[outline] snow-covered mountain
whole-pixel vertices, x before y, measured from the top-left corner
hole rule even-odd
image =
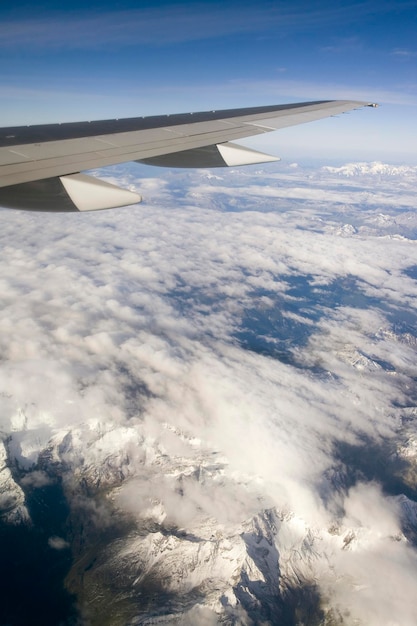
[[[417,166],[401,165],[394,165],[385,163],[378,161],[372,162],[360,162],[348,163],[342,166],[337,167],[333,166],[322,166],[324,171],[334,174],[342,175],[347,177],[364,176],[386,177],[390,178],[393,177],[404,178],[408,180],[417,178]]]

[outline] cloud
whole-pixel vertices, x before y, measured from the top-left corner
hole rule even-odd
[[[251,25],[245,12],[232,21],[219,20],[219,14],[228,15],[230,11],[221,9],[220,5],[212,6],[198,5],[191,13],[188,6],[179,4],[156,10],[148,9],[138,9],[96,13],[88,12],[77,14],[58,14],[44,18],[31,18],[24,20],[10,20],[3,32],[0,43],[4,47],[14,47],[18,41],[21,46],[34,46],[42,48],[57,48],[68,47],[74,49],[94,48],[109,45],[127,46],[140,44],[157,46],[185,41],[209,38],[237,32],[256,31],[259,26],[265,26],[265,16],[250,10],[250,15],[255,23]],[[207,25],[207,30],[203,29],[203,24]]]
[[[48,539],[48,545],[52,548],[56,550],[61,550],[70,548],[70,544],[62,538],[57,536],[53,536]]]
[[[357,35],[354,36],[337,38],[332,45],[323,46],[322,50],[325,52],[328,52],[332,54],[337,53],[350,53],[353,51],[357,52],[363,48],[363,43]]]
[[[276,537],[283,570],[291,581],[296,575],[317,581],[329,607],[349,609],[354,616],[370,624],[374,596],[393,621],[397,613],[409,621],[414,610],[407,590],[387,596],[387,570],[401,581],[415,577],[415,550],[403,540],[398,506],[373,483],[358,482],[354,461],[344,463],[345,479],[329,479],[341,465],[334,452],[338,441],[360,447],[366,437],[376,446],[401,440],[402,407],[412,405],[416,346],[406,338],[415,316],[416,285],[408,270],[417,264],[416,243],[397,232],[387,237],[382,227],[366,230],[383,208],[394,220],[407,205],[415,180],[407,171],[389,204],[387,192],[393,179],[368,180],[362,172],[353,181],[330,169],[307,173],[301,168],[229,171],[214,179],[208,172],[163,173],[163,180],[140,167],[122,166],[111,171],[112,180],[142,186],[138,176],[144,170],[145,203],[132,209],[81,215],[51,215],[1,211],[2,277],[0,324],[1,370],[1,425],[11,457],[23,469],[34,486],[44,475],[36,462],[51,463],[61,474],[74,511],[93,521],[96,529],[112,527],[113,509],[127,513],[139,528],[158,528],[163,546],[169,529],[176,529],[175,549],[181,552],[180,529],[188,538],[190,563],[202,541],[209,559],[214,559],[212,533],[240,538],[246,524],[264,508],[277,509]],[[337,234],[348,218],[356,225],[348,238]],[[140,551],[159,545],[153,535],[140,541]],[[248,557],[239,538],[239,556],[229,573]],[[329,579],[329,563],[338,577]],[[185,574],[181,584],[193,586]]]
[[[238,33],[254,33],[265,29],[270,30],[273,24],[285,24],[295,26],[299,11],[288,11],[271,6],[266,9],[247,5],[225,7],[217,3],[187,5],[179,3],[155,9],[137,9],[95,13],[85,11],[78,14],[57,14],[46,18],[29,18],[25,20],[9,20],[0,39],[0,45],[4,47],[14,47],[18,42],[20,46],[34,46],[42,48],[66,47],[80,49],[113,45],[126,46],[139,44],[157,46],[188,41],[228,36]]]
[[[401,531],[398,521],[399,513],[397,503],[382,496],[379,486],[359,484],[349,492],[345,502],[346,517],[345,522],[348,527],[357,526],[357,536],[350,535],[348,548],[336,554],[335,565],[340,577],[352,581],[350,585],[335,583],[331,591],[342,610],[348,612],[353,618],[357,617],[366,624],[375,625],[383,623],[402,624],[413,624],[417,615],[417,606],[412,599],[412,582],[409,574],[417,567],[417,554],[407,543],[401,540]]]
[[[360,527],[370,532],[370,541],[377,540],[382,537],[398,535],[401,531],[399,523],[399,506],[393,499],[389,500],[383,496],[380,487],[376,484],[368,484],[360,483],[351,489],[344,501],[345,518],[343,523],[349,526],[355,526]]]
[[[417,52],[415,51],[402,48],[397,48],[393,50],[392,54],[396,56],[407,58],[414,57],[417,55]]]
[[[333,24],[346,23],[359,17],[374,16],[375,12],[388,13],[393,10],[389,3],[380,2],[377,9],[372,1],[359,4],[355,2],[337,6],[328,2],[307,11],[304,3],[296,3],[290,8],[269,3],[256,7],[249,3],[230,3],[226,6],[215,2],[208,3],[198,2],[190,5],[181,3],[160,6],[156,9],[149,8],[93,12],[84,10],[77,13],[72,11],[51,13],[48,17],[29,16],[25,19],[9,17],[3,20],[3,28],[0,37],[0,46],[7,49],[17,47],[31,47],[43,49],[57,48],[82,49],[99,48],[110,45],[124,46],[139,45],[163,46],[169,43],[177,43],[242,34],[262,32],[275,32],[277,28],[293,31],[303,31],[307,25],[310,30]]]
[[[21,480],[21,484],[25,486],[32,486],[36,488],[41,488],[53,484],[54,480],[43,471],[39,470],[35,470],[30,472],[23,476]]]

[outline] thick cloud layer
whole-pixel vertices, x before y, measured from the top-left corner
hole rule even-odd
[[[416,170],[393,172],[378,163],[372,167],[323,168],[306,173],[296,166],[220,174],[163,172],[137,166],[114,168],[111,181],[138,187],[146,201],[131,209],[81,215],[50,215],[1,211],[0,430],[8,439],[9,454],[26,473],[25,482],[35,487],[47,484],[49,477],[36,465],[41,451],[59,444],[69,480],[77,481],[88,473],[104,484],[120,480],[115,504],[137,518],[168,522],[191,533],[204,534],[204,522],[213,518],[222,529],[243,523],[264,508],[271,507],[290,517],[276,538],[279,551],[294,567],[292,552],[312,532],[317,545],[301,574],[315,580],[329,606],[366,624],[413,624],[417,618],[412,582],[416,574],[416,551],[405,538],[398,484],[390,491],[376,473],[367,475],[355,457],[387,445],[393,455],[408,455],[416,431],[410,407],[416,406],[416,314],[417,220],[414,213]],[[106,511],[82,500],[99,523],[106,524]],[[67,547],[64,538],[52,537],[49,545],[59,550]],[[71,430],[71,445],[61,443]],[[207,479],[196,478],[196,467]]]

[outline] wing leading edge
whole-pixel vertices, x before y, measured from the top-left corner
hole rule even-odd
[[[7,207],[35,210],[60,211],[74,211],[95,210],[137,203],[141,198],[136,194],[79,172],[86,170],[131,161],[171,167],[213,167],[232,166],[278,160],[273,157],[230,143],[235,140],[335,115],[373,104],[355,101],[321,101],[283,105],[150,117],[6,128],[0,129],[0,204]]]

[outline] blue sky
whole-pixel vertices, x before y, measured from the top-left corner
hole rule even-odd
[[[169,113],[320,99],[354,99],[380,102],[379,110],[363,110],[339,121],[329,120],[287,130],[246,143],[286,158],[329,155],[340,158],[371,158],[416,163],[417,99],[417,2],[413,0],[394,2],[379,1],[317,2],[294,1],[222,2],[91,2],[87,7],[77,0],[72,2],[14,3],[0,8],[1,126],[23,124]]]

